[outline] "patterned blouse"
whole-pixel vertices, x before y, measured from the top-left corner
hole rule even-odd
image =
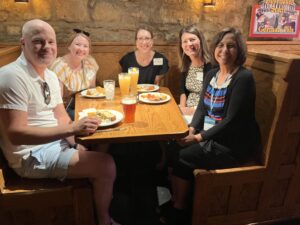
[[[185,85],[187,90],[191,92],[190,93],[188,96],[187,101],[187,107],[195,107],[197,106],[199,102],[200,96],[202,90],[203,78],[203,66],[199,67],[196,67],[190,66],[187,74],[186,81]]]
[[[70,68],[63,57],[58,57],[52,64],[49,68],[50,69],[56,73],[58,78],[66,87],[69,91],[75,92],[79,91],[83,89],[89,88],[90,84],[90,81],[93,79],[97,72],[99,68],[98,64],[92,56],[87,56],[83,61],[83,67],[81,70],[77,70],[75,71]]]
[[[90,83],[93,78],[95,77],[99,67],[95,59],[91,56],[87,56],[82,62],[83,63],[82,68],[81,70],[77,70],[75,71],[72,69],[70,67],[67,63],[63,57],[60,57],[56,58],[54,62],[50,65],[49,69],[55,72],[58,78],[64,85],[64,94],[63,98],[66,105],[68,103],[71,97],[70,95],[73,93],[90,87]]]

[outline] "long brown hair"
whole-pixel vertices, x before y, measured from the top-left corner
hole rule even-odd
[[[184,52],[181,45],[182,39],[182,35],[185,33],[190,33],[195,35],[199,38],[200,42],[201,50],[200,56],[203,60],[205,64],[206,63],[210,62],[210,54],[208,48],[207,43],[202,32],[194,25],[190,25],[181,29],[179,33],[179,56],[180,60],[179,63],[179,67],[182,72],[186,72],[189,68],[191,63],[191,60]]]

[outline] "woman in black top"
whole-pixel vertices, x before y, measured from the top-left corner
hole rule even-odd
[[[184,210],[187,206],[187,198],[190,192],[193,175],[193,170],[197,168],[207,169],[211,169],[231,167],[248,159],[260,145],[260,134],[255,117],[255,83],[251,72],[242,66],[246,59],[246,45],[243,40],[240,32],[234,28],[227,28],[218,33],[213,40],[211,51],[213,55],[213,59],[220,67],[210,71],[205,78],[202,92],[200,100],[189,129],[189,135],[181,140],[181,144],[185,146],[179,153],[179,160],[174,164],[172,180],[173,196],[171,206],[164,217],[160,219],[168,224],[180,224],[187,218]]]
[[[122,68],[122,72],[127,72],[130,67],[139,67],[139,75],[138,84],[155,84],[160,85],[161,82],[164,76],[168,71],[169,67],[168,65],[168,61],[165,56],[157,52],[152,49],[153,45],[153,32],[149,28],[145,27],[141,27],[137,29],[135,36],[136,44],[136,50],[128,53],[124,56],[123,56],[119,62]]]
[[[179,50],[180,58],[181,80],[181,85],[180,102],[179,106],[184,115],[193,115],[198,104],[200,98],[200,94],[202,89],[203,80],[205,75],[211,68],[210,60],[210,56],[206,42],[204,36],[201,31],[198,30],[196,26],[190,24],[189,26],[182,28],[179,34]]]

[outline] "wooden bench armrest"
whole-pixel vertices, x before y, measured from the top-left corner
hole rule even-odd
[[[209,170],[197,169],[194,170],[194,174],[196,182],[197,184],[197,180],[201,180],[201,183],[208,179],[208,178],[212,180],[209,182],[211,182],[219,184],[222,183],[233,183],[237,182],[242,183],[246,181],[263,179],[263,176],[266,170],[266,166],[254,165],[252,166],[240,167],[224,169]]]

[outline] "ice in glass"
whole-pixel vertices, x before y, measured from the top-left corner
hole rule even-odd
[[[113,80],[104,80],[103,83],[105,94],[107,100],[112,100],[114,99],[115,87],[115,81]]]

